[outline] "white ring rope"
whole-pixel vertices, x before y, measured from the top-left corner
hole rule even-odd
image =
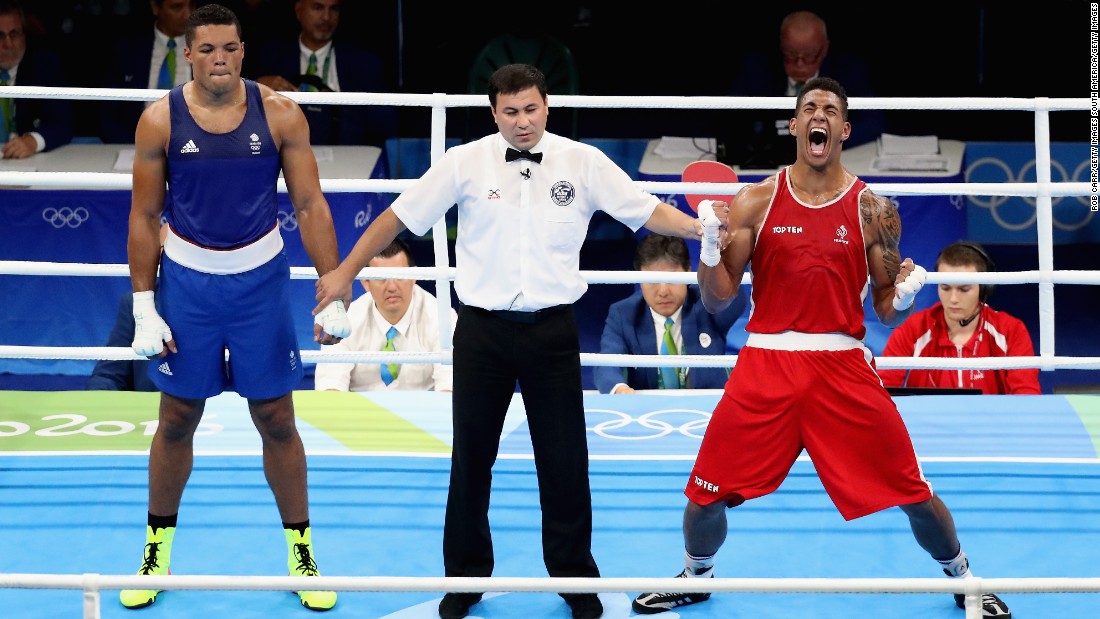
[[[996,357],[965,359],[952,358],[876,357],[876,365],[883,369],[1019,369],[1023,368],[1100,370],[1100,358],[1086,357],[1038,356],[1034,357]],[[995,273],[949,273],[929,272],[927,284],[1024,284],[1047,283],[1100,285],[1100,271],[1059,271],[1047,274],[1037,270]],[[13,358],[51,360],[129,360],[142,359],[126,347],[56,347],[0,345],[0,358]],[[390,352],[338,352],[302,350],[302,361],[308,363],[452,363],[450,351],[436,353]],[[108,265],[14,261],[0,261],[0,275],[101,276],[129,276],[128,264]],[[622,271],[581,271],[588,283],[613,284],[648,283],[696,283],[696,275],[691,273]],[[612,355],[601,353],[581,353],[582,365],[621,367],[661,367],[668,364],[667,358],[659,355]],[[359,279],[405,278],[423,280],[439,280],[441,270],[436,267],[371,267],[360,271]],[[679,355],[676,362],[683,367],[731,367],[736,364],[737,355]],[[291,279],[317,279],[317,272],[312,267],[291,267]],[[443,268],[445,280],[453,281],[457,270],[453,267]],[[746,272],[741,283],[751,284],[751,275]]]
[[[921,357],[876,357],[876,365],[882,369],[998,369],[1047,368],[1090,370],[1100,368],[1100,357],[1034,357],[931,358]],[[432,352],[384,351],[338,352],[314,350],[301,350],[301,360],[306,363],[373,363],[452,364],[452,354],[448,351]],[[132,360],[145,359],[126,347],[63,347],[0,345],[0,358],[51,360],[69,359],[74,360]],[[662,367],[670,365],[668,356],[594,353],[580,353],[581,364],[589,366],[633,367]],[[737,355],[677,355],[676,366],[730,368],[737,363]]]
[[[944,110],[984,110],[1040,112],[1059,111],[1089,111],[1091,104],[1090,98],[1079,98],[917,97],[849,97],[849,109]],[[794,97],[652,96],[549,95],[553,107],[583,108],[684,109],[793,109]],[[429,94],[368,93],[347,92],[318,93],[288,91],[280,93],[300,103],[354,105],[376,105],[450,108],[455,107],[485,107],[485,95],[433,93]],[[167,94],[168,90],[25,86],[0,86],[0,97],[91,100],[154,101]]]
[[[929,272],[926,279],[928,284],[1030,284],[1044,282],[1067,284],[1100,284],[1100,271],[1066,270],[1046,274],[1038,270],[1007,272]],[[62,263],[0,260],[0,275],[75,276],[129,276],[128,264]],[[698,279],[694,272],[580,270],[582,277],[589,283],[606,284],[669,283],[696,284]],[[359,272],[358,279],[397,279],[438,280],[440,275],[453,281],[457,271],[454,267],[432,267],[368,267]],[[319,277],[313,267],[290,267],[290,278],[298,280],[315,280]],[[741,284],[751,284],[751,274],[745,272]]]
[[[1092,102],[1086,98],[854,98],[849,99],[850,109],[956,110],[993,110],[1031,112],[1035,117],[1036,183],[871,183],[872,190],[884,195],[984,195],[1035,198],[1040,270],[1034,271],[970,275],[929,273],[929,283],[1038,283],[1040,291],[1040,356],[958,360],[952,359],[878,358],[875,363],[884,368],[962,368],[1025,367],[1094,369],[1100,367],[1100,357],[1055,357],[1053,284],[1100,284],[1100,271],[1055,271],[1053,267],[1051,197],[1092,195],[1089,183],[1050,181],[1049,111],[1089,111]],[[782,593],[966,593],[966,619],[980,618],[980,593],[1100,592],[1100,578],[962,579],[735,579],[717,578],[690,582],[691,591]],[[564,592],[679,591],[689,584],[682,579],[599,578],[589,579],[330,577],[311,579],[311,587],[342,591],[529,591]],[[0,574],[0,588],[78,589],[84,591],[84,618],[99,618],[99,590],[139,588],[223,590],[296,590],[302,581],[291,577],[42,575],[38,574]],[[484,95],[286,92],[287,96],[301,103],[382,105],[432,107],[431,156],[435,162],[444,152],[447,107],[484,107]],[[793,97],[657,97],[553,95],[555,107],[687,109],[791,109]],[[131,188],[130,174],[0,172],[0,186]],[[165,95],[164,90],[67,88],[0,86],[0,97],[151,101]],[[52,359],[139,359],[127,348],[0,346],[0,357]],[[35,275],[127,276],[127,265],[94,265],[0,261],[0,275]],[[335,353],[302,350],[303,362],[357,361],[450,362],[450,337],[443,337],[444,350],[438,353]],[[401,192],[414,180],[346,180],[321,180],[324,192]],[[377,278],[398,274],[414,278],[435,278],[439,290],[448,291],[454,268],[419,267],[411,269],[364,269],[362,277]],[[668,364],[665,356],[581,354],[586,365],[649,366]],[[589,283],[631,283],[649,280],[640,272],[585,272]],[[656,194],[700,191],[700,183],[638,182],[641,187]],[[737,357],[683,355],[677,363],[693,367],[728,367]],[[447,264],[446,230],[441,221],[435,228],[437,262]],[[291,276],[297,279],[317,278],[313,269],[294,267]],[[672,276],[656,275],[656,281],[694,281],[694,273]],[[708,191],[734,192],[744,184],[706,185]],[[445,299],[440,296],[440,317],[447,317]]]
[[[319,576],[310,578],[311,588],[344,592],[496,592],[609,593],[629,591],[656,591],[679,592],[780,594],[799,593],[870,594],[896,593],[962,594],[966,596],[965,619],[979,619],[981,615],[981,594],[986,593],[1072,593],[1100,591],[1100,578],[971,578],[956,580],[921,578],[726,578],[692,579],[668,578],[450,577],[347,577]],[[292,591],[302,586],[301,577],[279,576],[179,575],[161,576],[110,575],[88,573],[79,575],[25,574],[0,574],[0,588],[82,590],[85,594],[84,618],[99,618],[99,591],[146,588],[165,590],[238,591]]]
[[[965,195],[1022,197],[1026,198],[1085,196],[1090,195],[1090,183],[1064,181],[1053,183],[1023,183],[1017,182],[995,183],[867,183],[874,192],[887,196],[944,195],[948,196]],[[68,187],[77,186],[100,189],[132,190],[132,174],[121,173],[0,171],[0,186],[17,187]],[[400,193],[415,183],[415,179],[321,179],[322,190],[329,193],[357,193],[361,192]],[[637,186],[652,193],[669,194],[711,193],[722,195],[733,195],[748,183],[691,183],[664,181],[636,181]],[[287,193],[285,179],[279,178],[278,192]]]

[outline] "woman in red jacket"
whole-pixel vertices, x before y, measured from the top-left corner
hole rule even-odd
[[[883,352],[882,357],[904,357],[961,358],[1034,356],[1032,341],[1024,322],[1004,312],[995,310],[985,303],[994,286],[986,284],[938,284],[940,303],[912,315],[891,334]],[[1041,394],[1037,370],[1033,369],[938,369],[882,370],[878,372],[885,386],[938,387],[943,388],[978,388],[985,394]],[[936,272],[985,272],[994,270],[993,261],[979,245],[969,242],[957,242],[943,249],[937,258]]]

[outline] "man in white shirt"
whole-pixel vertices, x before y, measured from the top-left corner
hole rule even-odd
[[[338,269],[322,276],[317,285],[319,303],[348,297],[356,274],[386,245],[405,229],[423,235],[457,203],[459,227],[455,245],[456,265],[455,290],[462,305],[454,336],[453,444],[443,548],[446,577],[489,577],[495,564],[488,515],[493,463],[496,459],[503,424],[518,384],[530,430],[541,497],[543,559],[550,577],[600,577],[591,549],[592,513],[578,331],[573,305],[588,288],[579,268],[579,255],[593,214],[600,209],[635,231],[644,226],[651,231],[699,240],[703,234],[703,223],[637,187],[628,174],[597,148],[545,131],[548,112],[546,77],[536,66],[511,63],[500,68],[489,78],[488,97],[498,133],[450,149],[373,221]],[[483,595],[475,592],[446,593],[438,608],[441,619],[462,619]],[[604,608],[595,593],[562,593],[574,619],[598,619]],[[717,225],[729,215],[725,203],[717,203],[707,243],[722,244]]]
[[[352,326],[352,335],[337,344],[325,347],[325,351],[348,352],[380,351],[387,349],[387,342],[392,341],[392,350],[407,352],[431,352],[440,350],[440,332],[436,297],[419,286],[411,279],[360,280],[370,294],[358,297],[348,308],[348,316]],[[452,391],[452,366],[448,364],[383,364],[319,363],[315,372],[315,389],[341,391],[408,390]],[[412,267],[416,265],[408,245],[400,239],[396,239],[369,263],[369,267]],[[458,314],[452,309],[450,313],[450,329],[453,333]],[[394,329],[392,337],[386,337],[390,330]]]

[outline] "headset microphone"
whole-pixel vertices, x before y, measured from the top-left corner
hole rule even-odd
[[[958,320],[960,327],[965,327],[975,320],[981,314],[982,310],[983,304],[979,304],[977,311],[971,316],[965,319]]]
[[[524,180],[530,180],[531,176],[531,172],[529,168],[528,168],[521,170],[521,176],[522,176]]]

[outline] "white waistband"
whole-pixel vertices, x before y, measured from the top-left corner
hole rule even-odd
[[[220,250],[201,247],[177,235],[169,227],[164,246],[164,253],[178,264],[201,272],[213,274],[235,274],[249,271],[265,264],[280,253],[284,247],[279,226],[276,225],[270,232],[246,246],[230,250]]]
[[[828,333],[818,334],[787,331],[782,333],[770,334],[750,333],[745,345],[764,349],[794,351],[837,351],[864,348],[863,342],[845,334],[837,333]]]

